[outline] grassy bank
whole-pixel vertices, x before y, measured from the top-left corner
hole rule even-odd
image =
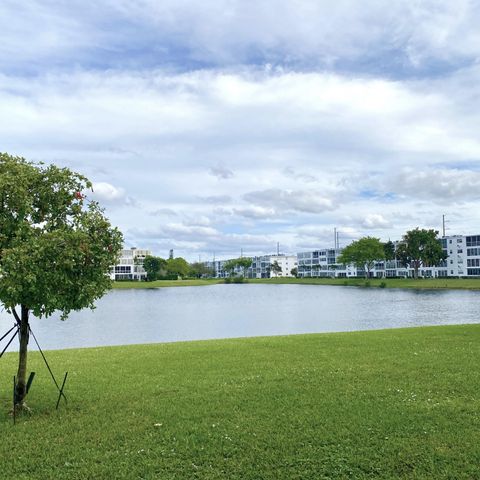
[[[48,357],[55,370],[71,372],[67,388],[70,404],[55,412],[55,393],[38,354],[31,354],[31,367],[38,372],[28,399],[35,415],[20,419],[15,428],[7,414],[16,355],[10,353],[0,362],[0,420],[2,439],[0,446],[0,478],[11,479],[136,479],[230,479],[457,478],[477,478],[480,459],[480,378],[478,360],[480,353],[480,325],[348,333],[120,347],[49,352]]]
[[[426,289],[480,289],[480,279],[447,278],[443,279],[438,278],[434,279],[416,279],[410,278],[404,279],[400,278],[382,279],[372,279],[367,280],[370,287],[399,288]],[[324,285],[355,286],[366,286],[366,280],[362,278],[349,278],[351,279],[339,278],[332,279],[324,278],[273,278],[271,279],[255,279],[249,280],[249,282],[256,283],[287,284],[301,284]]]
[[[397,279],[370,279],[367,284],[371,287],[398,288],[425,289],[459,289],[480,290],[480,279],[460,279],[454,278],[438,279]],[[342,278],[331,279],[327,278],[272,278],[270,279],[248,279],[248,283],[277,284],[297,284],[320,285],[357,286],[365,287],[366,283],[365,279],[359,278],[342,279]],[[135,282],[131,281],[119,282],[114,283],[114,289],[143,288],[153,288],[183,286],[194,286],[211,285],[220,283],[224,283],[224,279],[200,279],[196,280],[174,280],[147,282]]]

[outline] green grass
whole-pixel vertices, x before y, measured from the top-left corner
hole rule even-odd
[[[480,278],[458,279],[459,278],[433,279],[414,279],[410,278],[404,279],[397,278],[393,279],[369,279],[369,285],[372,287],[380,287],[383,283],[385,288],[439,289],[459,289],[480,290]],[[365,286],[365,279],[361,278],[352,278],[348,279],[342,278],[331,279],[327,278],[272,278],[270,279],[248,279],[248,283],[277,284],[298,284],[321,285],[356,286]],[[211,285],[220,283],[224,283],[224,279],[197,279],[195,280],[180,280],[145,282],[126,281],[124,282],[114,282],[114,289],[141,288],[151,288],[185,286],[194,286]]]
[[[30,367],[38,373],[28,399],[35,414],[20,419],[15,427],[7,414],[16,354],[8,354],[0,362],[0,479],[347,479],[379,478],[390,479],[477,479],[480,460],[480,325],[471,325],[362,332],[102,348],[47,352],[55,372],[70,371],[67,389],[69,404],[55,411],[56,393],[38,354],[31,354]]]
[[[383,283],[386,288],[402,288],[425,289],[480,289],[480,278],[470,278],[466,279],[460,278],[453,278],[419,279],[407,278],[375,279],[373,278],[368,280],[371,287],[380,287]],[[337,278],[333,279],[325,278],[273,278],[271,279],[253,279],[248,281],[252,283],[291,284],[335,285],[344,286],[365,286],[366,280],[362,278]]]

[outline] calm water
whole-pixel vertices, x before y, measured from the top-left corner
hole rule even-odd
[[[297,285],[219,285],[199,287],[165,288],[150,290],[114,290],[99,301],[96,310],[74,313],[63,323],[58,316],[32,320],[32,328],[43,348],[52,349],[160,342],[236,337],[361,330],[385,328],[464,323],[478,323],[480,319],[480,292],[468,291],[421,291],[394,289],[364,289],[348,287]],[[0,337],[12,323],[6,312],[0,312]]]

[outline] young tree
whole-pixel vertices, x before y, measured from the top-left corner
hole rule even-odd
[[[417,279],[419,268],[423,266],[437,266],[440,262],[444,260],[447,256],[443,250],[438,238],[438,231],[431,229],[419,229],[418,227],[413,230],[407,231],[397,248],[396,253],[397,258],[406,266],[414,269],[414,278]]]
[[[109,270],[116,262],[122,246],[122,235],[117,229],[112,227],[97,203],[87,201],[82,192],[91,187],[91,183],[83,176],[67,169],[29,162],[22,158],[0,153],[0,300],[14,317],[19,329],[19,359],[15,390],[15,409],[23,409],[26,392],[27,355],[30,329],[29,322],[30,314],[40,317],[50,316],[54,311],[60,311],[62,320],[73,310],[80,310],[86,307],[94,308],[94,302],[110,288]]]
[[[270,271],[277,277],[279,273],[282,273],[282,267],[277,263],[279,262],[275,260],[270,266]]]
[[[364,237],[356,241],[352,242],[351,244],[344,248],[338,259],[339,263],[346,264],[353,264],[358,268],[365,268],[365,277],[368,278],[375,262],[385,258],[384,249],[383,245],[378,238],[368,237]]]
[[[290,272],[292,276],[297,277],[298,275],[298,269],[299,268],[296,267],[292,268]]]

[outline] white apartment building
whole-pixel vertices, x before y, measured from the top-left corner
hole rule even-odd
[[[277,255],[268,255],[249,257],[252,261],[252,265],[245,272],[245,276],[248,278],[261,278],[284,277],[292,277],[291,271],[293,268],[297,268],[297,257],[294,255],[285,255],[279,254]],[[225,278],[229,276],[229,272],[226,272],[224,267],[227,260],[219,260],[221,261],[205,262],[205,265],[213,271],[215,278]],[[240,267],[236,267],[233,273],[233,276],[238,276],[243,275],[243,269]],[[276,261],[280,268],[277,274],[272,268],[272,266]]]
[[[252,266],[247,271],[248,278],[260,278],[293,277],[291,270],[297,267],[297,256],[291,255],[284,255],[279,254],[275,255],[266,255],[252,258]],[[279,269],[277,273],[272,267],[274,263],[278,263]]]
[[[443,249],[448,257],[436,267],[420,267],[419,276],[427,278],[450,277],[480,277],[480,235],[453,235],[441,237],[440,241]],[[325,249],[298,253],[298,275],[305,278],[312,277],[334,277],[338,278],[361,277],[365,276],[365,270],[351,265],[346,266],[338,263],[338,257],[343,249]],[[406,268],[397,260],[376,262],[370,273],[372,277],[380,278],[403,277],[413,277],[414,268]],[[395,246],[400,242],[394,242]]]
[[[147,275],[143,267],[143,262],[146,256],[151,256],[151,250],[132,248],[130,249],[123,249],[117,264],[113,266],[110,272],[110,278],[113,280],[145,280]]]

